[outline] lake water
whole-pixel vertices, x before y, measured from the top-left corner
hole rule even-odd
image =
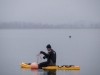
[[[1,29],[0,32],[0,75],[100,75],[100,29]],[[41,50],[47,52],[46,47],[47,44],[51,44],[52,48],[56,51],[57,55],[57,65],[78,65],[80,66],[80,70],[65,70],[49,71],[39,70],[21,69],[20,67],[20,63],[23,62],[37,62],[37,59],[36,54],[40,52]],[[41,61],[46,61],[44,60],[43,60]],[[71,39],[70,37],[71,35]]]

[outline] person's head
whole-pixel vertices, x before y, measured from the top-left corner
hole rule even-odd
[[[51,45],[49,43],[46,47],[48,51],[51,50]]]

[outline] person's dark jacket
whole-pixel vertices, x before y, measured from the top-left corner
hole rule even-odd
[[[42,51],[39,53],[41,53],[45,56],[43,57],[44,59],[47,58],[47,63],[50,65],[54,65],[52,64],[56,65],[56,53],[52,48],[49,52],[48,50],[48,53],[46,53]]]

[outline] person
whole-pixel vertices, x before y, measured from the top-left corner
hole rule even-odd
[[[52,66],[56,65],[56,52],[52,49],[50,44],[49,43],[46,47],[48,51],[48,53],[46,53],[42,51],[40,51],[40,55],[41,54],[45,55],[42,57],[45,59],[47,59],[47,61],[43,62],[39,64],[38,63],[38,68],[41,69],[43,68],[41,67]]]

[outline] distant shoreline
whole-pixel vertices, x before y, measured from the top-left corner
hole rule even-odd
[[[7,23],[4,22],[0,23],[0,29],[100,29],[100,24],[80,24],[82,23],[74,24],[61,24],[57,25],[49,24],[45,24],[37,23],[39,24],[31,23],[27,23],[15,22]]]
[[[100,28],[0,28],[0,30],[3,29],[100,29]]]

